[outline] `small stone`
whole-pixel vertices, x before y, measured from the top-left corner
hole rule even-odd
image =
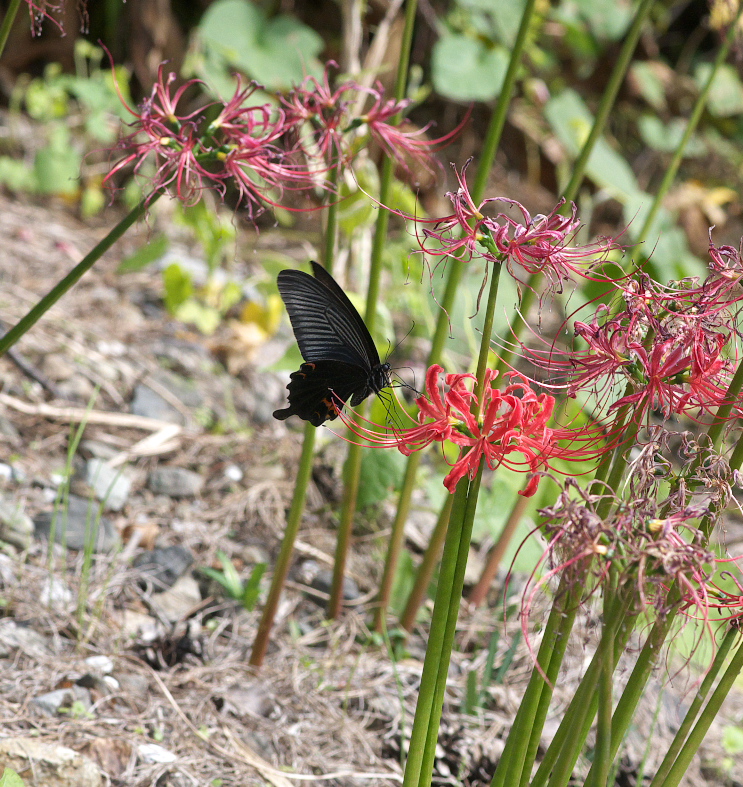
[[[120,624],[120,629],[125,639],[139,639],[146,642],[151,642],[158,638],[163,632],[164,628],[162,624],[150,615],[134,610],[124,609]]]
[[[174,762],[177,758],[175,754],[164,748],[156,744],[140,744],[138,747],[138,753],[141,760],[146,763],[155,764],[165,764]]]
[[[0,463],[0,482],[6,483],[12,479],[13,474],[11,466],[4,463]]]
[[[150,474],[148,481],[148,488],[156,494],[163,494],[173,498],[197,496],[204,485],[204,480],[199,474],[181,467],[164,466],[155,468]]]
[[[54,530],[54,541],[76,551],[84,549],[87,539],[92,539],[97,529],[94,551],[101,553],[113,551],[120,545],[120,537],[112,522],[106,517],[98,517],[98,504],[74,495],[69,495],[67,511],[62,510],[43,512],[33,518],[36,537],[49,539],[52,530]]]
[[[187,616],[202,600],[198,583],[192,576],[182,576],[173,586],[164,592],[152,594],[151,601],[154,607],[170,622],[175,622]]]
[[[110,510],[119,511],[123,508],[128,498],[132,485],[132,481],[128,474],[120,468],[115,468],[98,458],[88,460],[86,467],[86,481],[92,488],[98,500],[104,501],[105,507]]]
[[[93,761],[69,748],[30,737],[0,739],[0,774],[6,768],[13,770],[21,776],[26,784],[44,785],[44,787],[101,787],[103,780],[100,769]]]
[[[158,394],[144,384],[140,384],[135,387],[133,399],[131,405],[131,412],[136,415],[147,417],[175,424],[184,425],[185,421],[182,414],[168,402]]]
[[[243,480],[244,474],[241,468],[233,464],[231,464],[224,468],[224,475],[226,479],[232,482],[239,482]]]
[[[323,593],[330,594],[332,585],[333,575],[331,571],[326,569],[321,569],[317,574],[312,581],[310,587]],[[352,601],[360,597],[360,592],[357,584],[351,577],[344,577],[343,586],[343,601]],[[310,595],[314,600],[318,601],[317,597]]]
[[[272,697],[268,688],[265,684],[258,683],[248,686],[234,685],[219,695],[223,703],[220,712],[224,713],[229,712],[236,716],[248,716],[268,718],[277,704]]]
[[[149,682],[146,676],[138,673],[127,673],[119,676],[119,681],[122,691],[126,696],[143,701],[148,701],[150,694],[150,689]]]
[[[80,448],[89,452],[94,456],[105,460],[110,459],[119,454],[120,450],[106,443],[97,440],[89,439],[83,439],[80,444]]]
[[[42,584],[39,593],[39,600],[42,605],[59,612],[71,611],[74,606],[74,595],[72,591],[63,580],[53,576],[47,576]]]
[[[0,499],[0,539],[22,550],[28,549],[31,545],[34,531],[34,523],[28,515],[23,512],[20,506],[12,502]]]
[[[25,654],[37,660],[47,660],[51,651],[47,638],[35,630],[26,626],[21,625],[8,618],[0,620],[0,654],[4,653],[6,657],[15,651],[20,650]]]
[[[133,566],[139,569],[144,579],[150,580],[158,591],[171,587],[190,567],[194,561],[192,553],[185,547],[178,545],[160,548],[140,553],[133,561]]]
[[[30,703],[31,709],[39,714],[52,717],[64,712],[69,712],[77,702],[87,711],[93,706],[89,690],[77,684],[67,688],[59,689],[33,698]]]
[[[108,655],[95,655],[85,659],[85,663],[92,669],[103,675],[109,674],[113,672],[114,666],[113,660]]]

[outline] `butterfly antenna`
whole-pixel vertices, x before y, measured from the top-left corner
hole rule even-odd
[[[408,337],[412,332],[415,326],[415,321],[412,321],[411,326],[405,335],[395,346],[392,350],[388,350],[391,344],[388,340],[388,347],[387,358],[389,358],[400,346]]]

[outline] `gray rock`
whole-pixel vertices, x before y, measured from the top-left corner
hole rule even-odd
[[[113,660],[108,655],[94,655],[85,659],[85,663],[93,670],[100,674],[105,675],[113,672],[114,666]]]
[[[20,625],[9,618],[0,620],[0,656],[7,657],[18,649],[28,656],[37,660],[47,660],[51,652],[47,638],[32,628]]]
[[[92,488],[97,498],[102,501],[107,509],[119,512],[124,506],[131,490],[132,481],[129,475],[122,469],[112,467],[104,461],[98,458],[88,460],[86,467],[86,481]]]
[[[101,787],[103,779],[100,769],[93,761],[69,748],[30,737],[17,737],[0,740],[0,774],[6,768],[14,770],[24,779],[26,784],[44,785],[44,787]]]
[[[139,757],[143,762],[152,764],[156,763],[163,764],[171,763],[178,759],[176,755],[163,747],[156,744],[147,743],[138,745],[138,753]]]
[[[194,557],[188,549],[178,544],[170,547],[160,548],[141,553],[133,560],[133,566],[140,569],[143,578],[151,581],[157,591],[172,587],[175,583],[190,567],[194,561]]]
[[[30,517],[22,511],[21,507],[13,502],[0,499],[0,539],[22,550],[28,549],[31,545],[34,528],[34,524]]]
[[[163,466],[154,469],[149,475],[148,484],[149,489],[156,494],[162,494],[172,497],[188,497],[197,495],[203,487],[204,480],[199,474],[181,467]]]
[[[191,610],[202,602],[202,599],[198,583],[192,576],[182,576],[173,586],[164,592],[154,593],[150,597],[153,607],[166,619],[172,623],[186,617]]]
[[[20,443],[20,433],[13,423],[8,419],[6,417],[0,416],[0,433],[9,439],[14,446]]]
[[[36,538],[49,539],[53,529],[55,542],[66,545],[68,549],[79,550],[84,549],[86,541],[95,538],[94,552],[108,552],[116,550],[120,543],[120,537],[112,522],[106,517],[98,517],[98,504],[71,494],[68,499],[67,510],[54,510],[40,513],[33,518]]]
[[[180,412],[172,405],[144,384],[140,384],[135,387],[133,399],[131,405],[131,412],[136,415],[152,418],[184,426],[185,420]]]
[[[75,608],[74,594],[67,584],[61,579],[54,576],[47,576],[41,586],[39,594],[39,600],[42,605],[59,612],[70,611]]]
[[[82,686],[74,685],[67,688],[59,689],[33,698],[30,703],[31,710],[39,714],[53,717],[66,710],[69,712],[74,703],[80,703],[87,711],[93,706],[89,690]]]
[[[321,569],[311,582],[310,587],[323,593],[330,594],[332,585],[332,580],[333,576],[332,571],[325,569]],[[351,601],[360,597],[360,592],[357,584],[351,577],[344,577],[343,586],[343,601]],[[317,601],[317,596],[310,595],[310,597]]]

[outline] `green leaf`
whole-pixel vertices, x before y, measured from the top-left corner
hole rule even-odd
[[[76,193],[79,188],[79,177],[82,160],[79,153],[72,144],[69,132],[65,126],[60,125],[51,128],[49,144],[37,152],[34,162],[34,170],[39,191],[44,194],[70,195]]]
[[[545,116],[557,136],[572,156],[577,157],[593,125],[594,118],[578,93],[571,89],[566,89],[549,100],[545,107]],[[609,145],[605,139],[601,138],[597,142],[587,163],[586,172],[596,184],[608,190],[615,198],[624,203],[631,197],[641,192],[633,172],[626,160]]]
[[[441,37],[434,45],[431,64],[434,88],[443,96],[462,101],[487,101],[496,97],[501,90],[509,59],[507,51],[502,46],[488,46],[482,42],[461,34],[449,34]]]
[[[719,117],[732,117],[743,113],[743,87],[737,69],[731,65],[723,64],[719,68],[713,80],[708,98],[707,107],[712,115]],[[696,68],[694,76],[700,88],[707,82],[713,66],[708,63],[702,63]]]
[[[15,771],[10,768],[6,767],[0,777],[0,787],[25,787],[25,784],[23,780]]]
[[[226,63],[241,70],[271,90],[286,89],[298,83],[308,74],[319,76],[323,69],[317,58],[323,47],[322,38],[310,28],[293,17],[280,15],[267,19],[262,9],[247,0],[218,0],[207,9],[198,29],[203,44],[219,53]]]
[[[165,234],[159,234],[152,238],[147,244],[142,246],[134,252],[123,259],[117,269],[117,273],[125,273],[138,271],[143,269],[157,260],[163,257],[169,246],[169,240]]]
[[[37,182],[34,171],[23,161],[12,158],[8,156],[0,156],[0,184],[5,186],[10,190],[16,192],[31,192],[36,191]]]
[[[592,32],[597,38],[612,41],[618,41],[624,35],[632,20],[633,14],[633,5],[625,0],[574,0],[580,14],[586,21]]]
[[[636,86],[645,100],[652,107],[658,111],[663,111],[667,107],[664,84],[661,76],[661,68],[665,71],[666,67],[659,63],[651,61],[639,61],[632,64],[630,68],[630,72]]]
[[[364,452],[362,460],[361,473],[361,479],[358,497],[358,504],[361,509],[384,501],[391,492],[398,486],[404,470],[405,459],[397,450],[371,449]]]
[[[163,280],[165,292],[164,299],[166,307],[171,314],[175,314],[177,308],[193,295],[194,288],[192,279],[189,273],[176,263],[173,263],[163,270]]]
[[[178,305],[176,309],[172,312],[175,317],[185,323],[193,324],[200,332],[206,335],[211,335],[216,331],[221,322],[221,314],[217,308],[202,303],[194,298],[188,298]]]
[[[733,755],[740,754],[743,750],[743,728],[736,725],[726,725],[723,730],[722,741],[723,747],[728,754]]]
[[[264,574],[267,567],[267,563],[260,563],[255,565],[247,582],[243,590],[241,600],[243,606],[245,610],[250,611],[254,608],[258,600],[260,589],[260,582]]]

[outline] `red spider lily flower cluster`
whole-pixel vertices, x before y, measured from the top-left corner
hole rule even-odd
[[[477,396],[477,380],[473,374],[446,374],[440,365],[432,365],[427,371],[425,393],[416,400],[418,411],[417,424],[409,428],[385,430],[367,420],[368,427],[345,417],[345,422],[358,435],[378,446],[398,448],[403,454],[408,455],[434,442],[454,444],[460,448],[460,454],[443,482],[451,493],[464,476],[473,479],[482,460],[491,470],[502,465],[518,472],[527,472],[533,474],[522,494],[529,497],[536,492],[541,477],[537,472],[550,467],[555,460],[579,461],[597,457],[609,448],[598,431],[589,427],[574,430],[547,427],[554,411],[555,398],[547,394],[536,394],[523,377],[506,386],[502,391],[493,386],[498,372],[486,370],[481,396]]]
[[[189,113],[179,113],[178,107],[187,91],[201,81],[191,80],[172,91],[176,76],[172,72],[166,76],[162,66],[151,94],[138,112],[130,110],[135,119],[135,130],[120,143],[119,147],[129,152],[109,171],[106,181],[130,164],[138,172],[150,154],[154,154],[157,170],[152,180],[155,190],[168,189],[188,205],[197,202],[204,188],[213,188],[223,195],[229,182],[236,186],[242,202],[253,216],[275,202],[273,195],[289,188],[306,188],[312,181],[306,168],[292,160],[292,152],[279,144],[287,131],[287,121],[284,113],[268,105],[250,105],[248,100],[257,87],[252,85],[244,89],[239,85],[235,95],[223,107],[216,120],[207,125],[205,115],[211,104]]]
[[[412,157],[429,165],[432,147],[443,140],[428,142],[395,127],[391,121],[410,103],[385,100],[382,85],[372,89],[348,81],[336,89],[330,87],[329,68],[321,80],[308,76],[301,85],[278,98],[278,104],[251,104],[251,97],[259,86],[238,87],[232,98],[224,104],[215,121],[207,122],[206,115],[213,103],[187,113],[179,112],[179,106],[190,89],[202,83],[194,78],[174,89],[175,75],[160,68],[152,93],[138,111],[129,110],[134,118],[134,130],[117,146],[126,152],[105,178],[109,182],[117,172],[130,167],[138,174],[146,159],[154,157],[157,168],[152,180],[155,191],[166,189],[186,203],[198,202],[204,188],[212,188],[223,196],[229,184],[236,187],[240,201],[254,217],[268,205],[275,206],[285,190],[307,190],[316,186],[330,187],[321,178],[332,167],[348,165],[359,147],[363,129],[382,146],[387,154],[404,164]],[[359,98],[370,97],[373,103],[367,112],[354,118],[353,109]]]
[[[296,123],[298,143],[310,157],[319,154],[329,167],[350,162],[369,137],[374,140],[393,160],[407,169],[412,160],[430,170],[435,162],[431,153],[457,133],[460,127],[440,138],[433,140],[422,138],[428,128],[409,131],[403,129],[395,122],[412,103],[409,99],[398,100],[385,98],[384,88],[379,82],[373,87],[366,87],[350,79],[334,89],[330,86],[330,69],[337,65],[329,61],[322,80],[309,75],[299,86],[278,98],[289,119]],[[364,111],[359,109],[370,98],[372,102],[370,108]]]
[[[714,414],[720,406],[733,403],[728,400],[727,392],[737,360],[735,346],[738,302],[743,294],[737,282],[743,271],[739,254],[729,247],[718,248],[711,246],[712,271],[702,283],[692,279],[663,287],[642,274],[634,280],[616,283],[625,306],[619,312],[602,303],[588,322],[574,322],[574,333],[584,347],[563,353],[554,346],[535,349],[522,345],[523,355],[546,373],[555,389],[562,388],[571,396],[590,392],[607,415],[624,406],[632,407],[633,417],[639,422],[645,420],[650,410],[658,410],[666,417],[685,414],[693,418]],[[737,404],[732,411],[735,418],[741,414],[741,409]]]
[[[465,177],[467,164],[460,172],[455,171],[459,186],[458,190],[447,194],[454,206],[454,212],[448,216],[424,220],[431,226],[422,228],[419,242],[422,250],[429,256],[443,258],[457,257],[467,262],[479,258],[489,262],[504,264],[512,277],[524,285],[523,275],[544,274],[548,291],[561,292],[566,282],[575,274],[584,278],[606,279],[596,273],[596,268],[605,262],[610,251],[621,248],[615,240],[603,239],[584,245],[573,245],[579,226],[576,206],[572,203],[570,216],[562,216],[560,211],[565,203],[560,201],[549,214],[532,216],[522,204],[509,198],[488,198],[476,205],[470,193]],[[493,217],[484,214],[490,204],[514,208],[522,217],[517,220],[502,211]]]

